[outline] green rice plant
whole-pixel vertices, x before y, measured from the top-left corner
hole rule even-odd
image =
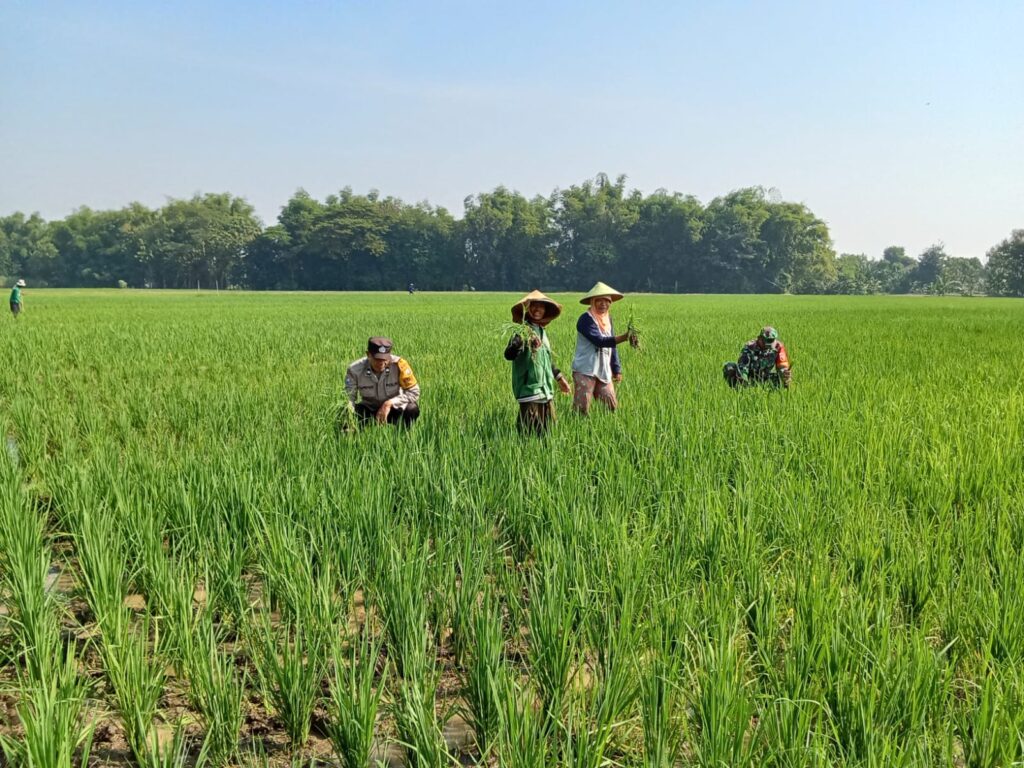
[[[534,705],[533,697],[528,688],[521,687],[514,679],[511,671],[505,667],[497,683],[499,706],[499,733],[497,741],[498,764],[506,768],[547,768],[550,764],[551,754],[550,743],[553,730],[551,720]]]
[[[359,426],[358,420],[352,403],[346,394],[336,400],[330,409],[328,418],[330,423],[339,434],[348,434],[357,431]]]
[[[124,610],[109,615],[103,625],[103,636],[100,648],[104,669],[113,689],[116,706],[124,727],[125,738],[137,762],[141,765],[146,764],[150,758],[151,744],[150,733],[165,684],[165,668],[162,660],[150,658],[149,619],[145,617],[137,629],[133,629]]]
[[[501,703],[499,686],[504,648],[504,637],[500,607],[494,597],[488,594],[472,615],[472,649],[468,665],[462,675],[465,701],[464,716],[467,723],[472,727],[481,757],[486,758],[494,748],[500,727],[500,711]]]
[[[219,650],[217,633],[206,613],[196,628],[195,642],[189,644],[189,651],[184,663],[189,681],[189,698],[192,706],[198,713],[205,731],[203,749],[215,766],[228,765],[237,754],[243,721],[247,677],[245,672],[237,668],[234,654]]]
[[[831,658],[827,670],[824,694],[836,739],[844,754],[853,760],[881,761],[918,760],[927,745],[930,724],[951,683],[950,670],[943,663],[943,650],[936,650],[920,632],[905,638],[896,632],[889,619],[891,611],[867,597],[853,598],[831,643]]]
[[[321,692],[328,661],[328,651],[321,633],[308,626],[284,624],[277,628],[271,625],[269,618],[265,617],[251,632],[250,642],[253,658],[265,697],[270,701],[274,712],[281,719],[293,750],[303,746],[308,739],[312,715]]]
[[[631,305],[627,321],[627,330],[628,340],[631,347],[639,351],[643,350],[642,338],[643,332],[641,328],[642,324],[638,315],[635,310]]]
[[[396,549],[391,550],[388,567],[380,574],[378,587],[376,592],[382,611],[388,655],[395,665],[397,676],[404,678],[409,674],[417,674],[428,668],[432,653],[428,624],[427,597],[423,586],[427,583],[429,552],[428,547],[424,544],[402,552]]]
[[[565,720],[561,725],[561,732],[559,756],[559,764],[573,768],[599,768],[607,764],[608,729],[592,727],[593,703],[572,701],[568,704]]]
[[[507,321],[500,324],[495,331],[495,337],[504,340],[510,339],[517,336],[523,341],[532,352],[534,345],[539,343],[540,337],[529,323],[524,320],[522,323]],[[524,311],[524,318],[528,317],[527,311]]]
[[[644,764],[649,768],[670,768],[678,760],[682,738],[680,692],[675,681],[679,674],[678,661],[657,652],[646,662],[640,674],[640,701],[643,732]]]
[[[124,537],[114,518],[112,510],[104,507],[95,508],[83,507],[73,516],[76,529],[75,540],[77,560],[80,567],[87,601],[98,623],[116,620],[112,616],[121,611],[131,577],[126,565]]]
[[[963,764],[970,768],[989,768],[1019,764],[1024,757],[1024,703],[1019,676],[1014,680],[1000,681],[988,676],[965,704],[957,708],[954,718],[956,733],[962,745],[963,755]]]
[[[679,758],[683,739],[683,709],[685,701],[680,683],[686,658],[682,648],[687,630],[686,622],[689,617],[685,603],[676,596],[653,600],[651,620],[646,632],[646,649],[634,658],[639,686],[638,695],[643,736],[644,764],[647,768],[671,768]]]
[[[62,649],[52,648],[54,656],[47,679],[36,681],[26,678],[22,683],[17,710],[18,719],[22,732],[20,740],[0,733],[0,743],[8,764],[14,768],[70,768],[88,763],[96,721],[86,719],[85,708],[89,688],[88,683],[78,672],[79,661],[73,644],[68,643]]]
[[[154,570],[150,576],[152,591],[150,601],[155,607],[155,619],[163,629],[159,650],[172,660],[180,671],[186,670],[197,654],[201,656],[210,650],[208,640],[204,635],[206,628],[202,626],[204,615],[196,608],[194,598],[198,577],[191,564],[177,563],[165,557],[154,561]],[[206,647],[196,648],[197,642],[206,642]]]
[[[986,617],[986,623],[990,625],[988,645],[994,658],[1017,664],[1024,661],[1024,639],[1020,630],[1024,617],[1024,562],[1021,562],[1019,554],[1011,554],[1000,558],[1003,562],[993,580],[996,608],[994,615]]]
[[[57,607],[53,593],[46,587],[50,567],[50,550],[45,541],[45,525],[43,519],[31,511],[17,487],[4,482],[0,509],[0,593],[13,610],[8,623],[13,635],[9,647],[12,655],[22,661],[28,680],[37,685],[47,685],[54,675],[52,667],[56,662],[60,640]]]
[[[387,673],[385,667],[379,679],[375,679],[377,664],[381,654],[382,642],[364,635],[349,641],[347,654],[339,637],[331,648],[333,668],[329,680],[329,694],[326,702],[327,714],[326,733],[343,768],[365,768],[369,765],[373,750],[378,709],[385,689]]]
[[[588,630],[588,656],[593,657],[586,665],[591,677],[576,695],[569,697],[567,711],[562,726],[561,762],[580,768],[597,768],[605,763],[614,729],[628,719],[627,713],[637,696],[635,648],[637,642],[636,599],[638,560],[630,558],[628,550],[621,549],[607,555],[609,584],[591,594],[594,603],[586,613],[585,626]]]
[[[764,764],[788,768],[800,766],[826,766],[832,764],[830,749],[832,732],[829,727],[826,707],[816,687],[816,681],[800,673],[801,662],[793,655],[787,655],[781,669],[769,668],[767,674],[770,679],[768,689],[773,699],[764,701],[760,709],[761,720],[758,730],[759,758]]]
[[[415,768],[438,768],[456,763],[455,757],[449,753],[443,731],[444,718],[439,719],[435,712],[435,703],[438,680],[438,675],[431,665],[420,670],[415,676],[406,676],[399,681],[397,698],[394,704],[394,715],[399,742],[407,749],[407,763]]]
[[[236,628],[241,627],[250,609],[250,603],[247,584],[244,575],[249,563],[249,551],[244,538],[231,535],[227,526],[220,522],[216,526],[216,540],[220,543],[216,550],[203,560],[204,583],[206,587],[208,608],[220,619],[222,624],[227,623]]]
[[[260,512],[257,517],[257,543],[258,563],[270,609],[280,611],[285,620],[301,621],[305,610],[312,601],[311,594],[313,590],[312,560],[304,544],[301,526],[285,514]]]
[[[694,693],[691,698],[694,719],[693,746],[702,765],[746,765],[751,763],[756,740],[750,730],[754,706],[744,674],[744,662],[736,647],[738,632],[731,627],[726,616],[718,618],[711,638],[702,642],[697,646],[692,673]]]
[[[435,542],[436,550],[433,569],[436,588],[430,600],[434,604],[429,619],[439,646],[448,626],[452,629],[447,637],[457,666],[464,666],[473,643],[473,621],[486,584],[487,557],[491,543],[472,521],[466,521],[466,525],[473,525],[471,529],[447,532]]]
[[[144,761],[139,761],[140,768],[203,768],[208,761],[205,747],[199,749],[198,753],[193,755],[193,742],[187,735],[186,728],[180,720],[174,726],[172,735],[169,741],[162,743],[158,733],[154,731],[150,737]]]
[[[642,554],[630,548],[628,534],[612,532],[609,536],[604,558],[594,558],[593,562],[606,561],[599,574],[606,583],[591,594],[592,604],[587,612],[588,645],[593,661],[591,665],[595,678],[593,687],[593,719],[596,743],[607,742],[613,728],[624,716],[636,698],[638,687],[634,677],[636,649],[641,640],[637,592],[641,589],[645,566]]]
[[[778,637],[780,623],[776,591],[770,568],[760,555],[761,546],[754,538],[748,528],[739,536],[737,541],[738,559],[736,569],[739,573],[738,586],[744,610],[744,617],[749,640],[753,650],[752,659],[761,674],[773,667],[779,644]]]
[[[167,559],[164,548],[164,516],[157,507],[153,506],[124,516],[124,538],[126,551],[133,554],[135,581],[141,593],[145,595],[150,606],[154,610],[158,608],[156,595],[159,590],[159,579],[167,564]]]
[[[559,723],[570,685],[578,670],[579,658],[579,616],[581,608],[578,594],[570,590],[563,569],[557,564],[542,563],[528,578],[528,606],[527,619],[529,631],[529,665],[541,698],[543,714],[554,724]]]

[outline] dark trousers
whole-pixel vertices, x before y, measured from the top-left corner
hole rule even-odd
[[[17,317],[21,310],[21,304],[18,302],[10,302],[10,308],[13,316]]]
[[[392,409],[389,413],[387,419],[387,424],[399,424],[404,427],[408,427],[412,425],[420,415],[418,405],[412,404],[407,406],[402,410]],[[378,408],[362,402],[355,404],[355,413],[361,424],[376,422],[376,416]]]
[[[521,433],[539,436],[546,434],[551,424],[555,419],[555,414],[553,401],[539,402],[519,403],[519,412],[517,427]]]

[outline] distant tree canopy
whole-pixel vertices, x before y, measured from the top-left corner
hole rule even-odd
[[[424,290],[585,289],[599,278],[627,291],[748,293],[906,293],[1024,295],[1024,229],[989,251],[988,263],[948,255],[940,243],[913,258],[897,245],[887,248],[878,261],[859,254],[835,255],[827,225],[802,204],[786,202],[759,186],[738,190],[704,204],[691,196],[660,190],[648,195],[626,188],[625,176],[612,180],[602,174],[580,184],[529,199],[504,187],[465,198],[464,218],[456,220],[445,208],[345,190],[320,202],[301,189],[283,206],[275,224],[264,228],[247,200],[224,193],[171,201],[155,211],[136,202],[116,212],[80,208],[58,222],[18,213],[0,218],[0,273],[8,282],[23,277],[34,286],[227,287],[304,290],[397,290],[411,283]]]

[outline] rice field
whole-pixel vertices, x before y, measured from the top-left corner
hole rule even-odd
[[[1007,766],[1024,760],[1024,395],[1021,383],[1022,305],[1014,300],[868,297],[630,296],[612,310],[623,324],[631,308],[643,319],[643,351],[624,348],[619,412],[577,417],[558,394],[559,420],[544,440],[520,437],[500,328],[516,295],[495,294],[286,294],[30,291],[21,318],[0,317],[0,392],[6,453],[0,457],[0,743],[11,766],[400,765],[572,766]],[[390,335],[421,381],[423,417],[408,433],[381,427],[340,435],[333,424],[345,370],[371,335]],[[793,361],[794,389],[731,391],[720,370],[766,322],[777,326]],[[575,340],[576,299],[559,294],[567,312],[549,328],[557,364],[569,369]]]

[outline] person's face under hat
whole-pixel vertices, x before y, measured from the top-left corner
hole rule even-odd
[[[528,304],[527,312],[529,317],[533,322],[538,323],[546,317],[548,310],[548,306],[543,302],[537,301],[533,301]]]
[[[591,301],[591,305],[598,313],[602,314],[608,311],[612,302],[610,297],[606,296],[596,296]]]
[[[393,344],[391,339],[384,337],[371,337],[368,341],[367,352],[367,356],[374,371],[379,373],[386,368],[391,359],[391,352]]]

